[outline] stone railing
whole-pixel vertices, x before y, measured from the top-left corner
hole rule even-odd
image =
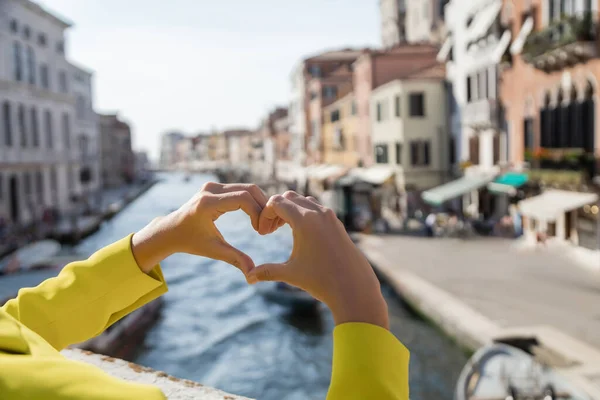
[[[103,370],[108,374],[124,380],[144,384],[151,384],[161,389],[168,399],[183,400],[250,400],[248,398],[232,395],[200,384],[189,380],[176,378],[165,373],[122,360],[85,351],[74,349],[63,350],[62,354],[67,358],[96,366]]]

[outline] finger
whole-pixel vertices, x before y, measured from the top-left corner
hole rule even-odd
[[[311,196],[307,196],[306,198],[312,202],[318,205],[322,205],[321,204],[315,197]]]
[[[263,264],[251,270],[247,275],[247,280],[249,284],[254,284],[258,282],[273,281],[277,281],[292,284],[290,281],[291,276],[290,271],[290,267],[285,264]]]
[[[302,196],[299,196],[292,199],[293,202],[303,207],[308,209],[317,211],[321,209],[322,207],[313,197],[314,201],[313,201],[306,197]]]
[[[264,234],[266,233],[271,221],[279,218],[290,225],[293,228],[299,224],[302,218],[302,207],[281,195],[275,195],[269,199],[266,206],[263,210],[260,216],[259,227],[259,233]]]
[[[207,251],[206,256],[213,259],[223,261],[232,265],[239,269],[246,275],[255,268],[253,260],[248,255],[237,249],[225,241],[217,239],[209,246],[209,251]]]
[[[216,194],[234,192],[245,191],[249,192],[261,207],[265,208],[268,199],[264,192],[257,185],[253,184],[226,184],[219,187],[214,186],[211,192]]]
[[[260,216],[263,209],[249,192],[245,191],[241,191],[237,192],[230,192],[214,196],[218,199],[217,208],[218,213],[224,213],[234,211],[241,209],[251,218],[252,225],[255,230],[258,230]]]

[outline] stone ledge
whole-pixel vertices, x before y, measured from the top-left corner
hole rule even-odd
[[[97,366],[109,374],[124,380],[138,383],[154,385],[161,389],[168,399],[183,400],[190,400],[194,399],[205,400],[251,400],[247,398],[229,394],[216,389],[204,386],[196,382],[171,376],[162,371],[158,371],[119,359],[114,358],[76,349],[67,349],[62,351],[63,355],[68,358],[74,360]]]

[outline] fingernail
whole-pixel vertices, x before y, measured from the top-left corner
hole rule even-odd
[[[256,284],[258,281],[257,277],[254,275],[248,275],[247,278],[247,282],[250,284]]]

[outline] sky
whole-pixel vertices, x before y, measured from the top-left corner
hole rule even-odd
[[[67,33],[67,58],[95,72],[94,108],[100,112],[117,112],[132,125],[134,149],[149,151],[152,158],[157,159],[161,132],[172,130],[195,133],[241,126],[256,127],[269,110],[278,105],[288,105],[291,86],[290,76],[294,66],[304,57],[330,48],[377,46],[380,38],[378,0],[126,0],[39,0],[39,4],[74,23]]]

